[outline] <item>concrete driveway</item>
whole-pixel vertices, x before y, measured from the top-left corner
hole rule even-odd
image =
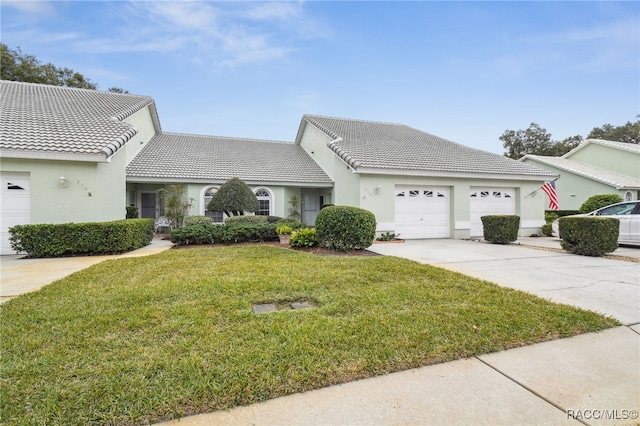
[[[546,251],[540,247],[559,248],[559,240],[546,238],[524,238],[519,240],[521,246],[491,244],[479,241],[457,240],[408,240],[402,244],[374,244],[369,250],[382,254],[401,257],[459,272],[507,287],[525,291],[555,302],[567,304],[598,312],[615,318],[627,325],[640,323],[640,263]],[[635,258],[640,257],[640,248],[625,248],[617,249],[614,254]]]

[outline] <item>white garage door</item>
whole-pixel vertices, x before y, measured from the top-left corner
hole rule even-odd
[[[448,187],[441,187],[397,186],[395,192],[395,232],[399,234],[401,238],[408,239],[433,238],[450,238],[450,192]]]
[[[0,175],[1,186],[0,203],[0,209],[1,213],[0,220],[1,244],[0,249],[0,254],[13,254],[14,252],[10,246],[8,229],[13,226],[21,224],[26,224],[30,223],[30,209],[31,205],[30,201],[31,197],[30,192],[30,177],[28,173],[18,173],[2,172]]]
[[[513,215],[516,213],[515,196],[515,188],[486,188],[472,187],[470,195],[470,214],[471,228],[470,237],[483,237],[483,229],[481,219],[482,215],[505,214]]]

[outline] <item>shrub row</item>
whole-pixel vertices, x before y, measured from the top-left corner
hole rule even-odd
[[[250,242],[265,241],[277,241],[279,238],[276,232],[276,225],[268,223],[258,224],[233,223],[229,224],[212,224],[187,226],[174,229],[171,235],[171,241],[176,244],[181,245],[194,244],[192,245],[205,244],[228,243]]]
[[[516,215],[489,215],[485,216],[481,216],[481,220],[483,225],[483,236],[486,241],[496,244],[506,244],[517,240],[520,221],[520,217]]]
[[[581,217],[564,217],[559,219],[559,230],[562,248],[572,253],[581,255],[592,256],[602,256],[607,253],[612,252],[618,248],[619,225],[619,220],[614,218],[601,217],[595,216],[583,216]]]
[[[55,257],[79,255],[112,254],[129,251],[148,245],[153,237],[154,223],[153,219],[128,219],[109,222],[83,223],[49,224],[18,225],[9,229],[11,247],[16,251],[35,258],[46,257]]]

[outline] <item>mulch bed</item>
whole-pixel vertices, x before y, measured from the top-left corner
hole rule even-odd
[[[243,243],[215,244],[191,245],[174,245],[171,249],[190,249],[195,248],[216,247],[225,246],[223,247],[236,246],[272,246],[284,249],[293,250],[321,256],[379,256],[379,254],[366,250],[354,250],[344,251],[332,250],[324,248],[314,247],[316,248],[302,248],[296,249],[292,248],[288,245],[281,245],[279,241],[268,242],[247,242]]]

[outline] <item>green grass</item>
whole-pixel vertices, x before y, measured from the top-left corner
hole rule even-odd
[[[267,246],[226,247],[172,250],[150,257],[121,259],[104,262],[1,305],[1,420],[6,424],[139,424],[232,407],[357,379],[476,355],[615,326],[618,322],[591,312],[552,303],[530,295],[445,270],[391,257],[369,257],[319,256]],[[317,308],[252,315],[252,303],[305,300],[317,303]]]

